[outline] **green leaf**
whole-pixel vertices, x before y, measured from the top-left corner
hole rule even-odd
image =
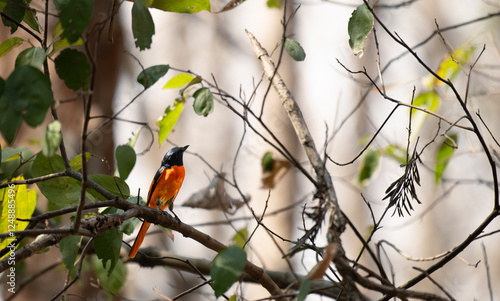
[[[17,123],[19,122],[19,117],[23,118],[29,126],[34,127],[42,123],[45,118],[46,113],[53,100],[53,96],[49,79],[39,70],[31,66],[18,66],[6,80],[3,93],[0,97],[0,117],[3,113],[5,117],[10,118]],[[14,116],[7,116],[8,113]]]
[[[158,139],[160,146],[164,143],[177,122],[183,110],[184,106],[184,101],[177,99],[174,104],[173,110],[169,105],[165,110],[164,114],[161,120],[156,123],[160,128],[158,135]]]
[[[107,269],[97,260],[93,260],[93,267],[92,272],[95,272],[100,284],[104,289],[100,290],[106,294],[100,299],[107,300],[111,300],[116,299],[116,296],[120,294],[127,278],[127,269],[122,260],[117,260],[114,268],[110,274],[108,269]]]
[[[280,0],[268,0],[266,3],[266,5],[270,8],[280,8],[282,3],[282,1]]]
[[[119,260],[121,245],[122,243],[123,233],[119,231],[115,228],[112,228],[100,236],[94,239],[93,243],[96,254],[98,258],[102,260],[102,265],[107,271],[107,276],[109,277],[113,271],[116,265]],[[109,267],[106,267],[109,260],[110,264]]]
[[[53,38],[55,42],[52,47],[52,51],[50,52],[50,56],[52,56],[61,49],[76,45],[83,45],[83,40],[79,37],[78,40],[74,42],[70,42],[65,38],[61,38],[62,33],[63,34],[64,30],[60,22],[58,22],[55,27],[53,31]]]
[[[46,53],[44,49],[39,47],[32,47],[22,51],[17,57],[15,62],[15,66],[17,67],[23,65],[28,65],[38,69],[42,69],[41,68],[46,57]]]
[[[78,204],[80,198],[81,188],[80,182],[70,177],[59,177],[36,183],[42,194],[56,207],[53,209],[57,209]],[[65,170],[63,160],[59,155],[55,154],[49,158],[45,157],[41,151],[37,156],[32,166],[32,172],[34,177],[39,177],[53,173],[60,172]]]
[[[132,30],[135,44],[141,51],[150,48],[152,43],[152,37],[155,33],[155,26],[152,17],[148,8],[149,0],[135,0],[132,9]]]
[[[39,26],[36,16],[36,10],[32,9],[27,9],[26,8],[25,13],[23,20],[28,26],[37,32],[40,33]]]
[[[116,196],[126,198],[128,198],[130,194],[130,190],[128,186],[124,180],[120,178],[108,175],[100,174],[94,174],[87,177],[92,180]],[[88,189],[89,193],[95,197],[100,200],[107,200],[101,195],[92,189]]]
[[[20,126],[22,121],[22,117],[19,113],[15,112],[8,99],[2,96],[5,84],[4,80],[0,78],[0,130],[8,143],[10,144],[14,141],[17,131]]]
[[[311,282],[309,278],[307,277],[305,277],[302,281],[300,286],[299,291],[297,295],[297,301],[301,301],[305,300],[305,299],[309,293],[311,288]]]
[[[9,39],[8,39],[3,42],[0,45],[0,57],[2,57],[13,49],[21,45],[24,41],[24,40],[18,37],[14,37]]]
[[[137,81],[144,86],[145,89],[147,89],[153,85],[155,83],[168,72],[169,68],[170,68],[169,65],[157,65],[148,68],[142,71],[137,77]]]
[[[436,73],[445,80],[449,79],[451,81],[455,80],[454,79],[462,69],[461,70],[461,66],[465,65],[469,59],[470,55],[476,48],[472,45],[464,45],[453,51],[452,55],[443,61],[441,63]],[[443,85],[443,82],[436,79],[434,79],[436,87]]]
[[[272,171],[274,166],[274,163],[273,156],[272,152],[266,152],[263,157],[262,160],[262,165],[263,171]]]
[[[286,38],[285,41],[284,47],[288,54],[296,61],[304,61],[306,56],[306,54],[304,50],[300,44],[296,41],[292,39]]]
[[[78,40],[88,24],[91,18],[93,7],[93,0],[53,0],[56,6],[59,11],[59,18],[62,26],[64,30],[61,36],[66,39],[72,44]]]
[[[165,11],[175,12],[180,13],[195,13],[204,10],[210,11],[210,0],[153,0],[152,7]]]
[[[418,95],[413,101],[413,105],[436,113],[439,108],[440,104],[440,99],[439,95],[435,92],[426,92]],[[412,140],[416,138],[420,134],[420,130],[421,130],[426,120],[429,116],[429,114],[416,109],[411,109],[412,113],[412,117],[411,128],[412,132],[411,137]]]
[[[457,145],[457,134],[451,134],[447,140],[442,143],[438,151],[436,159],[435,174],[435,182],[436,184],[440,182],[444,171],[453,155],[455,151],[456,147],[451,147]]]
[[[78,253],[80,245],[81,236],[72,235],[63,239],[59,242],[60,252],[62,256],[63,262],[66,268],[70,271],[73,269]]]
[[[167,89],[180,88],[189,83],[194,79],[194,76],[190,74],[184,73],[182,73],[177,75],[172,78],[164,85],[162,89]]]
[[[358,182],[361,186],[362,187],[366,186],[369,181],[372,177],[376,171],[379,165],[380,152],[376,150],[372,149],[368,149],[365,154],[360,173],[359,172]]]
[[[211,285],[215,292],[215,296],[218,297],[225,293],[238,279],[241,275],[246,264],[246,254],[244,250],[237,246],[233,246],[222,251],[217,255],[212,263],[210,270],[210,276],[212,277],[213,281]]]
[[[24,0],[8,0],[7,5],[3,8],[2,13],[12,18],[15,22],[13,22],[2,16],[2,20],[4,25],[11,28],[10,33],[11,35],[17,30],[18,26],[17,24],[21,23],[24,17],[25,13],[26,5]]]
[[[212,92],[208,89],[210,88],[203,87],[194,92],[193,96],[194,98],[193,107],[195,112],[199,115],[203,115],[204,117],[208,116],[208,114],[213,112],[214,108],[214,102]]]
[[[61,130],[61,124],[57,119],[48,124],[42,142],[42,153],[47,157],[52,157],[57,150],[60,144],[62,139]]]
[[[134,150],[131,146],[127,145],[121,145],[116,148],[115,152],[115,156],[119,173],[121,179],[125,180],[128,177],[136,162],[136,154]]]
[[[366,38],[371,32],[373,28],[374,24],[374,18],[372,14],[369,10],[367,6],[363,3],[354,10],[348,22],[348,26],[349,44],[352,50],[355,55],[361,54],[362,55]]]
[[[81,153],[77,155],[70,161],[70,166],[73,170],[78,171],[82,168],[82,166]],[[85,153],[86,161],[87,163],[88,161],[88,159],[93,156],[88,152]]]
[[[75,49],[68,49],[63,50],[57,57],[55,61],[56,72],[61,79],[63,79],[67,87],[73,90],[77,90],[81,88],[88,89],[88,79],[91,72],[91,68],[89,63],[85,54]]]
[[[244,247],[246,242],[248,238],[248,229],[246,228],[242,228],[234,235],[232,239],[233,245],[242,248]]]

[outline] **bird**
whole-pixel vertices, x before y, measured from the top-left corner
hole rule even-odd
[[[189,145],[182,147],[174,147],[167,152],[162,160],[160,168],[157,171],[151,183],[148,194],[147,201],[147,206],[158,209],[163,210],[168,206],[171,212],[173,213],[177,220],[179,220],[173,211],[173,203],[182,185],[185,175],[185,170],[183,164],[183,154]],[[139,248],[143,241],[150,224],[149,222],[144,221],[129,254],[130,259],[135,257]]]

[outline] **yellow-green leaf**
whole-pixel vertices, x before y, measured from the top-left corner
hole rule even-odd
[[[1,233],[9,233],[9,237],[1,241],[0,242],[0,249],[3,249],[12,243],[11,247],[15,245],[15,236],[13,235],[13,231],[23,231],[27,226],[29,222],[20,221],[17,219],[26,219],[31,218],[36,206],[36,191],[32,189],[28,191],[26,185],[13,185],[13,184],[1,189],[0,190],[0,206],[1,210],[0,225],[0,229]],[[14,180],[21,180],[25,179],[21,176],[13,179]],[[4,256],[8,256],[10,252]]]
[[[457,146],[457,135],[451,134],[448,139],[443,142],[440,147],[438,151],[436,159],[435,174],[435,182],[436,184],[440,182],[444,171],[449,162],[452,157],[455,150]]]
[[[6,40],[0,44],[0,57],[4,56],[6,54],[13,49],[21,45],[24,41],[24,40],[18,37],[14,37]]]
[[[461,70],[461,66],[465,65],[469,58],[471,53],[476,49],[473,45],[464,45],[453,51],[452,56],[449,57],[442,61],[437,72],[438,75],[444,79],[448,79],[453,81],[454,79]],[[439,86],[443,84],[442,82],[435,79],[435,85]]]
[[[414,100],[413,105],[436,113],[440,106],[440,99],[439,95],[435,92],[426,92],[418,95]],[[412,132],[412,140],[418,136],[423,126],[425,121],[429,116],[429,114],[416,109],[412,109],[412,124],[411,128]]]
[[[363,187],[366,186],[369,181],[371,180],[379,165],[380,152],[376,150],[372,149],[368,149],[366,152],[358,178],[358,182],[362,188]]]
[[[181,13],[195,13],[204,10],[210,11],[210,0],[153,0],[151,6],[158,9],[166,11]]]
[[[160,128],[158,135],[158,139],[160,146],[166,141],[167,137],[174,127],[180,116],[183,110],[184,106],[184,101],[177,99],[172,109],[169,105],[165,110],[164,114],[161,120],[156,123]]]
[[[162,89],[167,89],[180,88],[189,83],[194,79],[194,76],[190,74],[184,73],[182,73],[177,75],[172,78],[164,85]]]

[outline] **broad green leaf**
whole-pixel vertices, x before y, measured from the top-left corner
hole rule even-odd
[[[376,150],[369,148],[366,152],[361,168],[361,170],[358,177],[358,182],[362,188],[363,187],[366,186],[369,181],[371,180],[379,165],[380,152]]]
[[[39,26],[36,16],[36,10],[32,9],[27,9],[26,8],[25,13],[23,20],[31,28],[37,32],[40,33]]]
[[[109,269],[103,266],[99,260],[93,260],[93,267],[92,272],[94,272],[98,278],[100,284],[104,289],[100,291],[104,292],[106,297],[103,296],[102,300],[111,300],[116,299],[116,296],[120,294],[127,278],[127,269],[125,265],[122,260],[117,260],[111,273],[109,273]]]
[[[304,50],[300,44],[296,41],[292,39],[286,37],[284,47],[288,54],[296,61],[304,61],[306,56],[306,54]]]
[[[246,228],[242,228],[233,236],[232,241],[233,245],[242,248],[245,244],[248,238],[248,229]]]
[[[129,188],[125,181],[121,178],[108,175],[100,174],[94,174],[87,177],[92,180],[116,196],[121,197],[128,198],[130,194]],[[105,198],[95,191],[89,188],[88,192],[98,199],[101,200],[107,200]]]
[[[15,62],[15,66],[28,65],[38,69],[42,69],[41,68],[46,57],[46,53],[44,49],[39,47],[32,47],[22,51],[17,57]]]
[[[7,5],[3,8],[2,13],[8,16],[16,22],[13,22],[2,16],[2,20],[4,25],[11,28],[10,33],[11,35],[17,30],[18,26],[17,24],[21,23],[25,15],[26,4],[24,0],[7,0]]]
[[[367,6],[363,3],[354,10],[348,22],[349,45],[355,55],[359,54],[362,56],[364,48],[365,41],[367,37],[371,32],[373,28],[374,24],[374,18]]]
[[[120,178],[124,180],[128,177],[136,162],[136,154],[134,150],[131,146],[127,145],[121,145],[116,148],[115,152],[115,156],[119,173]]]
[[[19,113],[15,112],[8,99],[2,96],[5,85],[5,81],[0,77],[0,130],[3,135],[5,139],[9,144],[13,142],[15,138],[17,131],[20,126],[22,121],[22,117]]]
[[[0,11],[4,9],[7,4],[6,1],[8,0],[1,0],[0,3]]]
[[[168,72],[169,68],[170,68],[169,65],[157,65],[148,68],[142,71],[137,77],[137,82],[144,86],[145,89],[147,89],[153,85],[155,83]]]
[[[77,155],[70,161],[70,166],[73,170],[78,171],[82,168],[82,166],[81,153]],[[91,156],[92,157],[91,153],[87,152],[85,153],[86,161],[87,162],[88,162],[88,158],[89,160]]]
[[[272,171],[274,166],[274,163],[273,156],[272,152],[266,152],[263,157],[262,160],[262,165],[263,171]]]
[[[180,13],[195,13],[204,10],[210,11],[210,0],[153,0],[152,7],[165,11],[175,12]]]
[[[438,151],[436,159],[435,174],[435,183],[437,184],[441,181],[443,173],[454,153],[455,149],[453,146],[457,144],[457,135],[451,134],[447,140],[442,143]],[[449,139],[454,140],[449,142]]]
[[[42,152],[46,157],[50,157],[54,155],[58,148],[60,144],[62,139],[61,130],[61,124],[57,119],[48,124],[42,141]]]
[[[31,218],[36,206],[36,191],[32,189],[28,191],[26,185],[11,185],[0,189],[0,210],[1,214],[0,223],[0,229],[1,233],[10,233],[8,238],[0,241],[0,249],[5,249],[9,244],[14,242],[15,236],[11,233],[14,231],[23,231],[28,226],[28,222],[16,220],[19,219],[26,219]],[[25,179],[21,176],[13,179],[14,180],[21,180]]]
[[[52,51],[51,51],[49,56],[52,56],[57,52],[62,49],[66,48],[70,46],[79,45],[83,45],[83,40],[79,37],[78,40],[74,42],[69,42],[67,38],[62,38],[61,36],[64,31],[62,25],[59,21],[54,28],[53,33],[53,38],[55,42],[53,43],[52,47]]]
[[[76,42],[87,26],[90,20],[92,14],[93,6],[93,0],[53,0],[56,6],[59,11],[59,18],[63,29],[62,37],[66,39],[71,43]]]
[[[469,59],[470,55],[476,48],[472,45],[464,45],[453,51],[452,56],[454,57],[449,57],[442,61],[437,72],[438,75],[444,79],[450,79],[452,82],[461,70],[461,66],[465,65]],[[434,80],[436,86],[440,86],[444,83],[435,79]]]
[[[31,66],[18,66],[7,79],[5,82],[3,92],[0,98],[0,117],[3,117],[2,131],[5,134],[3,125],[9,126],[5,120],[11,121],[16,124],[10,130],[10,134],[15,135],[14,127],[20,123],[20,118],[24,119],[28,125],[34,127],[42,123],[45,118],[46,113],[53,100],[53,96],[49,79],[39,70]],[[6,139],[10,142],[12,140]]]
[[[160,146],[164,143],[177,122],[183,110],[185,102],[182,100],[177,99],[172,109],[169,105],[166,109],[163,116],[161,120],[156,123],[160,129],[158,135],[158,139]]]
[[[311,282],[309,278],[308,277],[304,277],[299,288],[299,291],[297,295],[297,301],[301,301],[305,300],[305,299],[309,293],[311,288]]]
[[[172,78],[164,85],[162,89],[167,89],[180,88],[189,83],[194,79],[194,76],[190,74],[184,73],[182,73],[177,75]]]
[[[9,39],[8,39],[3,42],[0,45],[0,57],[2,57],[13,49],[21,45],[24,41],[24,40],[18,37],[14,37]]]
[[[73,269],[78,253],[80,246],[81,236],[72,235],[63,239],[59,243],[60,251],[65,267],[70,271]]]
[[[59,177],[36,183],[42,193],[57,209],[78,204],[82,187],[80,182],[70,177]],[[65,169],[62,158],[56,154],[49,158],[45,157],[41,151],[37,156],[32,166],[32,172],[34,177],[38,177],[49,174],[64,171]]]
[[[122,243],[123,233],[114,228],[112,228],[100,236],[94,239],[93,243],[96,254],[99,259],[101,259],[102,265],[107,271],[107,276],[109,277],[113,271],[116,265],[119,260],[121,245]],[[108,260],[111,264],[107,267]]]
[[[238,279],[241,275],[246,264],[246,254],[244,250],[237,246],[233,246],[222,251],[217,255],[212,263],[210,270],[210,276],[212,277],[213,281],[211,285],[215,292],[215,296],[218,297],[225,293]]]
[[[435,92],[426,92],[418,95],[413,101],[413,105],[436,113],[439,108],[440,104],[440,99],[439,95]],[[412,115],[411,128],[412,132],[411,137],[412,141],[418,136],[420,135],[420,131],[424,125],[425,121],[430,115],[417,109],[412,109]]]
[[[204,117],[208,116],[208,114],[212,113],[214,109],[214,102],[212,92],[208,89],[210,88],[203,87],[194,92],[193,96],[194,98],[193,107],[195,112],[199,115],[203,115]]]
[[[68,49],[70,48],[62,50],[55,60],[56,72],[61,79],[63,79],[67,87],[73,90],[77,90],[81,88],[88,89],[88,79],[91,72],[91,68],[89,63],[85,54],[75,49]]]
[[[152,17],[148,8],[149,0],[135,0],[132,9],[132,30],[135,44],[141,51],[150,48],[152,43],[152,37],[155,33],[155,26]]]

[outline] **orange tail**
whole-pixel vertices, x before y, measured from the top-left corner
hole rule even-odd
[[[144,221],[139,232],[135,241],[130,251],[129,256],[130,258],[134,258],[136,255],[138,250],[142,243],[144,239],[150,224],[149,222]]]

